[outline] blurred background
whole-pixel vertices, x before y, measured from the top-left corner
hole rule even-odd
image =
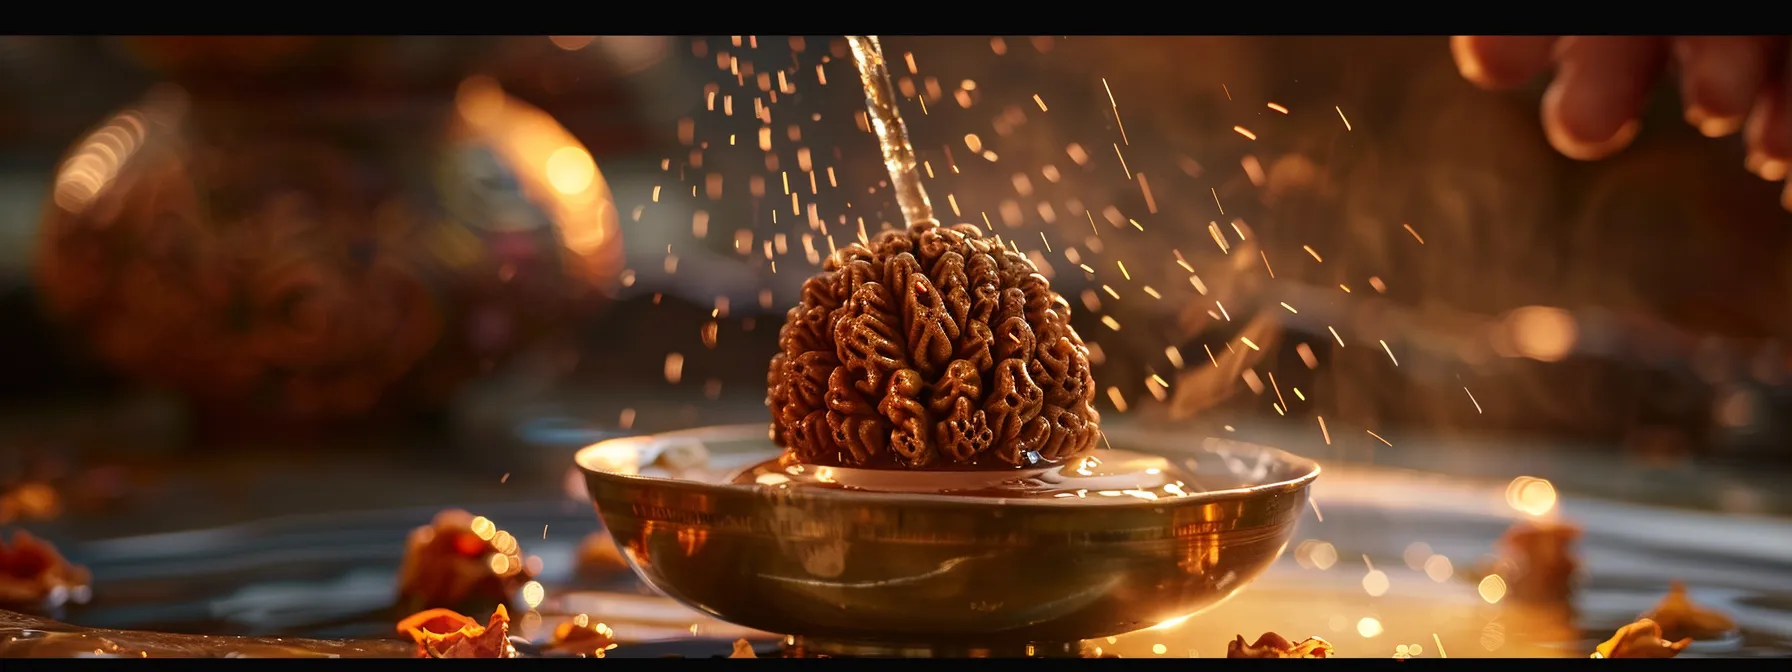
[[[844,40],[836,36],[602,37],[137,38],[0,36],[0,324],[0,519],[55,527],[62,507],[111,512],[76,536],[217,524],[277,513],[557,494],[573,447],[610,434],[764,420],[764,369],[800,283],[834,247],[899,224]],[[1792,401],[1792,267],[1776,187],[1747,174],[1739,142],[1705,139],[1681,122],[1676,91],[1660,89],[1636,145],[1606,162],[1575,163],[1549,150],[1536,119],[1540,88],[1493,95],[1458,77],[1443,37],[894,37],[883,43],[939,218],[978,224],[1030,255],[1075,308],[1073,323],[1093,348],[1104,423],[1161,424],[1262,440],[1331,462],[1402,467],[1504,481],[1527,473],[1567,491],[1747,515],[1792,511],[1785,406]],[[135,492],[225,489],[229,507],[127,507]]]
[[[0,333],[1,440],[16,454],[122,429],[132,443],[178,450],[397,433],[480,457],[509,426],[544,416],[620,431],[760,418],[764,365],[797,286],[835,242],[891,225],[894,216],[843,42],[838,37],[184,38],[5,37],[0,51],[0,307],[10,328]],[[1787,398],[1785,225],[1768,185],[1746,177],[1736,143],[1707,140],[1679,124],[1675,91],[1661,90],[1641,143],[1612,160],[1584,165],[1550,153],[1535,123],[1536,91],[1489,95],[1458,80],[1440,38],[1104,37],[891,37],[887,50],[941,218],[981,224],[1028,252],[1076,307],[1075,325],[1094,345],[1106,416],[1192,418],[1209,426],[1352,427],[1324,440],[1344,458],[1413,431],[1453,445],[1489,440],[1671,464],[1693,458],[1777,469],[1788,463],[1777,411]],[[1239,335],[1262,348],[1239,353]]]

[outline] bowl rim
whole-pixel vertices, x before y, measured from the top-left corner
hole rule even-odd
[[[1275,447],[1216,436],[1204,436],[1203,439],[1218,439],[1267,453],[1299,473],[1294,477],[1241,487],[1204,491],[1170,499],[1150,500],[1131,498],[1008,498],[920,493],[889,493],[858,490],[812,488],[797,490],[774,490],[763,484],[717,483],[652,475],[622,473],[592,466],[596,453],[605,447],[626,444],[641,444],[669,438],[712,436],[718,433],[749,434],[756,430],[769,431],[769,424],[745,423],[705,426],[657,433],[611,438],[582,447],[574,455],[575,466],[588,477],[651,486],[714,492],[720,490],[750,495],[775,493],[781,497],[798,497],[823,500],[844,500],[863,504],[879,503],[915,505],[1000,506],[1006,509],[1065,509],[1121,511],[1140,509],[1159,509],[1169,506],[1182,507],[1229,501],[1255,499],[1300,491],[1309,487],[1324,470],[1316,461]],[[1162,436],[1173,432],[1123,429],[1114,433],[1135,436]]]

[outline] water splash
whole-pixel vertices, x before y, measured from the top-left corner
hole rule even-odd
[[[929,199],[920,181],[915,155],[897,106],[897,97],[892,88],[879,39],[875,36],[847,36],[858,68],[865,93],[869,122],[878,139],[884,162],[905,221],[911,227],[937,225]]]

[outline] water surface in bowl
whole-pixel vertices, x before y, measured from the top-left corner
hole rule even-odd
[[[1067,500],[1065,504],[1093,504],[1105,502],[1150,501],[1249,488],[1279,482],[1302,480],[1318,469],[1310,462],[1259,446],[1216,438],[1188,442],[1193,450],[1144,452],[1115,448],[1099,448],[1062,464],[1006,470],[915,470],[873,469],[803,464],[789,453],[780,451],[768,440],[747,435],[739,426],[719,431],[685,432],[604,443],[587,448],[578,457],[586,467],[614,473],[666,477],[714,484],[728,483],[733,485],[1030,500]]]
[[[1121,450],[1105,450],[1056,466],[1010,470],[904,471],[821,466],[797,462],[789,455],[759,463],[734,475],[729,481],[738,485],[758,485],[783,488],[816,488],[889,493],[916,493],[1011,499],[1083,499],[1124,498],[1153,501],[1235,486],[1238,480],[1233,474],[1198,475],[1184,470],[1167,458]]]

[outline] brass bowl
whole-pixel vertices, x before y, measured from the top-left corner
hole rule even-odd
[[[1308,490],[1321,468],[1309,460],[1279,450],[1221,439],[1191,440],[1185,435],[1108,432],[1111,444],[1179,461],[1218,484],[1206,492],[1151,501],[1129,498],[1010,499],[731,484],[734,474],[779,454],[763,424],[714,427],[604,441],[582,449],[576,456],[599,516],[640,577],[669,597],[728,622],[773,633],[802,636],[813,650],[825,642],[847,648],[863,645],[941,648],[1070,643],[1129,632],[1188,616],[1223,601],[1256,577],[1283,551],[1307,505]]]

